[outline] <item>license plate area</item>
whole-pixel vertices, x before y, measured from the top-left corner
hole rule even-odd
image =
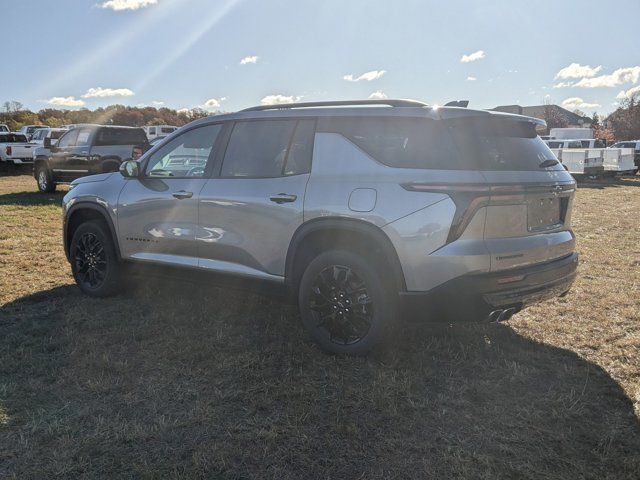
[[[562,224],[561,205],[561,198],[555,197],[544,198],[544,197],[529,199],[527,208],[528,226],[528,230],[532,232],[550,230],[558,227]]]

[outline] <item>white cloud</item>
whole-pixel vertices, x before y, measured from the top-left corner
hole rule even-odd
[[[566,109],[571,110],[581,109],[583,110],[588,109],[592,109],[600,107],[602,105],[595,103],[591,103],[585,102],[582,98],[578,97],[570,97],[562,101],[561,106]]]
[[[297,96],[287,96],[279,94],[275,94],[273,95],[268,95],[261,99],[261,105],[273,105],[291,103],[297,102],[303,97]]]
[[[469,76],[465,79],[468,81],[476,81],[477,79],[477,78],[473,76]]]
[[[625,91],[625,90],[620,91],[618,95],[617,94],[616,99],[625,99],[633,97],[635,95],[640,95],[640,84],[639,86],[633,87]]]
[[[372,81],[380,78],[387,72],[384,70],[375,70],[366,72],[355,78],[354,75],[350,74],[343,76],[344,80],[352,82],[367,81]]]
[[[192,110],[188,108],[181,108],[177,110],[177,113],[188,113]]]
[[[560,82],[556,84],[553,85],[553,88],[565,88],[570,87],[574,85],[574,83],[570,81],[566,81],[568,82]]]
[[[253,55],[255,56],[247,56],[240,60],[240,65],[255,64],[256,64],[259,58],[260,57]]]
[[[99,5],[100,7],[106,9],[111,9],[115,11],[131,10],[135,10],[157,4],[159,0],[108,0]]]
[[[591,78],[583,78],[573,85],[576,87],[592,88],[605,87],[612,87],[626,83],[637,83],[640,78],[640,66],[636,66],[632,67],[621,68],[608,75],[603,75]]]
[[[134,92],[129,89],[125,88],[116,89],[108,88],[97,87],[95,88],[89,88],[86,93],[82,95],[82,98],[97,98],[112,97],[117,96],[126,97],[133,96]]]
[[[485,52],[483,50],[479,50],[477,51],[467,55],[466,54],[461,57],[460,62],[462,63],[466,63],[476,61],[485,58],[486,56]]]
[[[374,92],[367,98],[372,99],[387,99],[388,97],[385,93],[380,90],[378,90]]]
[[[581,65],[578,63],[572,63],[568,66],[563,68],[556,74],[555,78],[560,79],[577,78],[592,77],[596,75],[602,68],[602,66],[592,67],[588,65]]]
[[[85,102],[83,100],[77,99],[73,96],[67,97],[53,97],[45,102],[52,105],[60,106],[75,107],[80,107],[85,105]]]
[[[211,98],[207,100],[201,105],[198,107],[205,110],[209,110],[210,111],[219,109],[221,107],[221,103],[226,100],[226,97],[222,97],[218,99],[216,98]]]
[[[153,100],[151,103],[152,105],[158,107],[158,106],[162,106],[166,103],[163,101],[162,101]]]

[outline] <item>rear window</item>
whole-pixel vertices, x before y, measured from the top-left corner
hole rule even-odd
[[[24,143],[28,142],[27,138],[25,135],[21,134],[15,134],[12,133],[8,134],[0,134],[0,142],[3,143]]]
[[[139,128],[101,128],[96,137],[95,145],[99,146],[114,145],[143,145],[147,143],[147,138],[143,129]]]
[[[509,171],[538,170],[541,163],[546,160],[555,160],[554,156],[548,147],[536,133],[535,124],[524,121],[517,121],[483,117],[468,117],[444,121],[451,136],[457,148],[460,159],[460,163],[465,169],[478,170],[504,170]],[[559,169],[564,167],[557,165]]]
[[[173,127],[161,127],[160,129],[161,133],[168,134],[173,132],[177,129]]]
[[[337,117],[323,119],[318,122],[318,131],[340,133],[376,160],[390,167],[451,170],[537,170],[544,160],[556,160],[549,148],[537,135],[534,124],[526,122],[483,117],[466,117],[443,121],[421,118],[398,117],[362,118]]]

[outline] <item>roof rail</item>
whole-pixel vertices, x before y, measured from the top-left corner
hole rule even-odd
[[[385,105],[393,107],[423,107],[428,105],[426,104],[415,100],[393,99],[369,99],[367,100],[330,101],[308,102],[268,105],[256,106],[241,110],[242,112],[251,111],[258,111],[278,109],[304,108],[311,107],[355,106],[368,105]]]

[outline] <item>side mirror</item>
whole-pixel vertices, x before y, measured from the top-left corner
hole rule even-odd
[[[123,177],[128,178],[135,178],[139,176],[140,172],[140,167],[138,162],[134,160],[126,160],[120,164],[119,170]]]

